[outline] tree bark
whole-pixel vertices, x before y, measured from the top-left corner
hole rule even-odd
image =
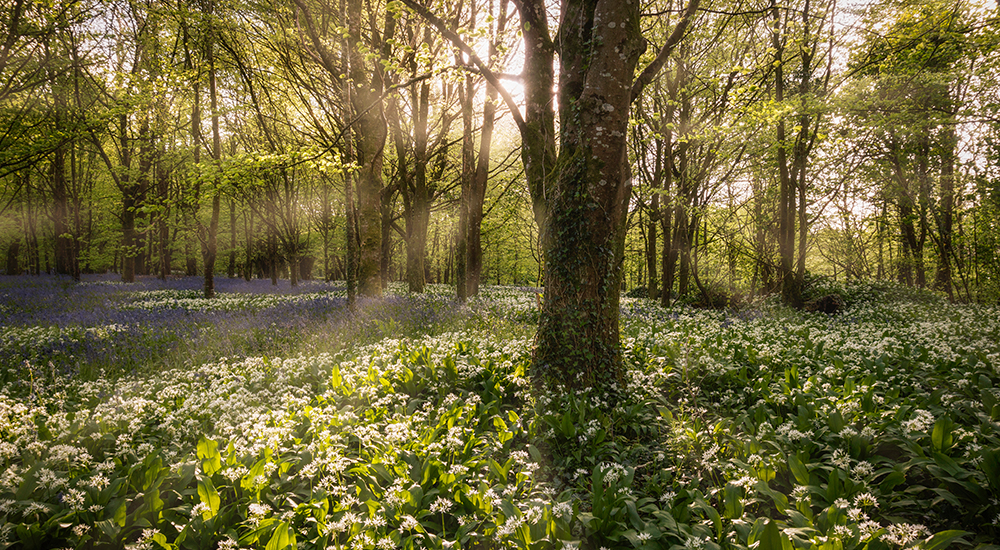
[[[362,18],[363,1],[359,0],[347,0],[347,10],[349,45],[349,75],[355,87],[351,94],[353,112],[358,121],[358,130],[354,135],[354,146],[355,160],[359,168],[357,176],[356,211],[358,249],[357,262],[358,291],[364,296],[377,297],[382,296],[382,272],[381,268],[382,232],[381,196],[383,185],[382,171],[387,130],[381,96],[384,85],[383,69],[377,61],[371,68],[365,60],[367,52],[363,49]],[[388,42],[392,36],[391,27],[395,21],[393,15],[387,12],[383,40]],[[381,49],[372,43],[376,51]]]
[[[955,190],[954,184],[955,176],[955,151],[957,147],[957,136],[954,126],[949,125],[943,137],[940,182],[940,198],[938,211],[936,216],[938,233],[938,263],[935,278],[935,287],[946,292],[950,298],[954,299],[952,279],[952,259],[955,253],[953,243]]]
[[[546,249],[545,298],[539,323],[532,375],[550,386],[599,387],[611,392],[624,387],[624,370],[620,351],[619,316],[621,273],[626,218],[631,191],[631,180],[626,157],[626,138],[632,94],[631,86],[638,60],[646,45],[639,27],[639,2],[632,0],[599,0],[595,2],[564,2],[559,38],[560,52],[559,104],[560,114],[560,151],[549,202],[547,225],[550,245]]]

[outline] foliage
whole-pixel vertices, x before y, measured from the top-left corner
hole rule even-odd
[[[836,316],[793,311],[765,302],[750,310],[665,309],[648,300],[624,299],[621,313],[628,384],[613,395],[532,390],[527,377],[536,289],[490,287],[463,308],[398,291],[351,318],[363,328],[352,330],[335,287],[318,285],[267,293],[268,287],[219,286],[222,308],[188,295],[181,282],[128,285],[16,277],[3,288],[0,307],[5,323],[25,330],[18,348],[5,344],[0,402],[0,531],[6,548],[125,546],[131,548],[708,548],[943,548],[965,542],[986,547],[1000,535],[1000,444],[995,424],[1000,415],[1000,316],[994,307],[953,305],[934,296],[876,284],[823,288],[842,293],[848,306]],[[228,355],[170,364],[168,352],[149,363],[94,376],[61,366],[56,349],[73,349],[73,341],[46,336],[75,317],[78,331],[101,332],[103,321],[139,313],[146,331],[129,333],[136,350],[178,346],[168,335],[187,325],[199,345]],[[244,350],[212,346],[202,321],[256,316],[297,316],[305,321],[294,327],[261,327],[232,337]],[[247,334],[275,335],[296,331],[295,344],[256,348]],[[324,351],[303,345],[320,337],[340,342]],[[49,349],[52,367],[35,361],[40,349]]]

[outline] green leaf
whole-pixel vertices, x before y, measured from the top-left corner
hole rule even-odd
[[[220,496],[209,477],[204,477],[198,481],[198,492],[200,501],[208,506],[208,510],[202,511],[202,516],[203,520],[208,520],[215,516],[218,512],[221,502]]]
[[[255,481],[258,476],[263,476],[265,466],[268,460],[266,457],[259,460],[254,465],[243,477],[241,480],[241,487],[245,490],[251,490],[256,486]]]
[[[775,521],[769,521],[762,534],[760,539],[760,543],[756,550],[792,550],[791,540],[780,531]]]
[[[808,471],[802,461],[795,455],[789,455],[788,462],[790,469],[797,482],[801,485],[809,485],[809,476]]]
[[[112,519],[96,522],[99,529],[109,538],[115,541],[122,527],[117,522]]]
[[[120,527],[124,527],[125,525],[127,516],[126,503],[124,499],[116,499],[115,504],[109,504],[109,508],[114,508],[113,519],[116,524]]]
[[[221,456],[218,450],[218,443],[213,440],[209,440],[201,436],[197,445],[197,456],[202,462],[202,468],[206,475],[210,476],[221,470],[222,466],[221,460]]]
[[[725,508],[725,517],[728,519],[735,519],[741,517],[743,513],[744,506],[741,500],[743,496],[743,491],[741,486],[730,483],[726,485],[724,494]]]
[[[843,485],[840,479],[840,473],[838,469],[834,469],[830,472],[826,492],[826,498],[828,502],[833,502],[843,494]]]
[[[923,550],[942,550],[948,547],[954,540],[964,536],[973,535],[973,533],[960,530],[948,530],[939,532],[930,537],[918,546]]]
[[[934,425],[931,438],[932,442],[932,446],[935,451],[943,452],[947,450],[952,446],[953,440],[952,429],[953,431],[953,423],[949,416],[943,416],[938,418]]]
[[[294,548],[296,544],[294,534],[290,533],[288,522],[281,521],[276,527],[269,541],[266,546],[266,550],[282,550],[290,547]]]
[[[981,455],[983,459],[981,467],[986,476],[991,488],[995,491],[1000,490],[1000,453],[993,450],[983,450]]]
[[[342,384],[342,377],[338,366],[334,365],[330,376],[330,388],[339,388]]]
[[[905,476],[902,472],[896,471],[892,471],[885,477],[879,485],[880,490],[885,493],[891,492],[893,488],[905,481]]]
[[[831,430],[835,433],[839,433],[845,426],[845,422],[841,413],[837,410],[833,410],[829,415],[827,419],[827,423]]]
[[[572,416],[572,412],[567,412],[562,415],[561,422],[561,431],[562,435],[568,439],[572,439],[576,434],[576,428],[573,422]]]
[[[172,546],[168,544],[166,536],[161,533],[157,532],[150,539],[157,544],[161,548],[165,550],[171,550]]]

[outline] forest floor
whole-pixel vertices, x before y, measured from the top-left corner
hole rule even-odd
[[[838,314],[794,312],[769,299],[739,310],[665,309],[648,300],[623,299],[622,334],[629,383],[614,395],[535,389],[527,378],[537,313],[536,289],[490,286],[464,306],[453,301],[450,287],[433,285],[420,296],[392,284],[383,300],[361,300],[350,312],[343,285],[217,279],[217,299],[203,300],[195,277],[121,284],[108,277],[85,278],[83,284],[55,277],[0,277],[0,548],[558,548],[756,548],[760,550],[883,548],[994,548],[1000,534],[1000,308],[951,304],[936,295],[880,283],[832,287],[848,306]]]

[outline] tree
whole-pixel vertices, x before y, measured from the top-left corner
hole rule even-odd
[[[778,229],[779,269],[782,285],[782,296],[786,303],[801,307],[805,271],[808,231],[808,188],[812,177],[809,171],[809,161],[819,137],[823,111],[820,101],[825,97],[832,71],[833,55],[823,55],[822,46],[833,23],[833,4],[806,0],[797,6],[781,5],[772,0],[770,7],[772,19],[771,35],[773,55],[773,98],[782,110],[788,109],[790,116],[780,111],[777,116],[775,152],[778,172]],[[787,118],[793,118],[795,123],[792,129],[787,128]],[[826,46],[832,49],[832,32]],[[828,62],[823,65],[824,56]]]
[[[897,274],[900,283],[924,286],[928,283],[928,240],[933,245],[936,258],[933,286],[953,296],[953,270],[957,257],[954,247],[956,212],[960,196],[957,179],[960,112],[969,109],[963,104],[970,78],[968,68],[977,66],[982,46],[965,3],[944,1],[929,3],[876,4],[870,7],[866,17],[888,21],[884,37],[864,43],[852,60],[856,89],[864,95],[853,107],[852,114],[869,130],[871,155],[890,177],[886,180],[884,196],[895,206],[901,253]]]
[[[555,39],[550,35],[545,4],[542,0],[514,0],[520,15],[525,53],[525,118],[507,92],[503,94],[521,133],[525,168],[532,195],[544,197],[545,295],[534,351],[533,377],[548,386],[595,387],[613,391],[624,383],[624,370],[620,351],[619,304],[626,217],[632,191],[626,144],[631,104],[659,71],[695,15],[699,0],[692,0],[678,24],[649,65],[636,77],[636,68],[647,43],[641,32],[639,2],[632,0],[589,0],[563,3],[560,17],[561,25]],[[404,0],[408,6],[435,23],[440,31],[462,49],[499,91],[501,84],[485,65],[442,20],[411,0]],[[555,158],[555,139],[548,139],[547,112],[555,102],[559,107],[559,149]],[[549,52],[559,53],[560,71],[556,80]]]
[[[361,0],[345,0],[339,30],[346,30],[345,60],[338,59],[329,36],[334,30],[329,21],[335,20],[328,5],[311,6],[304,0],[291,0],[302,19],[303,33],[312,57],[333,82],[343,82],[341,75],[346,75],[349,83],[346,99],[350,104],[351,135],[354,139],[349,148],[352,158],[357,167],[356,182],[346,184],[354,192],[347,206],[349,212],[350,240],[356,240],[358,291],[364,296],[382,296],[381,256],[383,235],[381,201],[383,190],[384,151],[388,133],[383,94],[386,88],[386,68],[383,62],[388,56],[395,32],[396,18],[389,10],[385,10],[382,29],[364,25],[364,21],[374,22],[377,18],[375,7],[369,4],[367,14]]]

